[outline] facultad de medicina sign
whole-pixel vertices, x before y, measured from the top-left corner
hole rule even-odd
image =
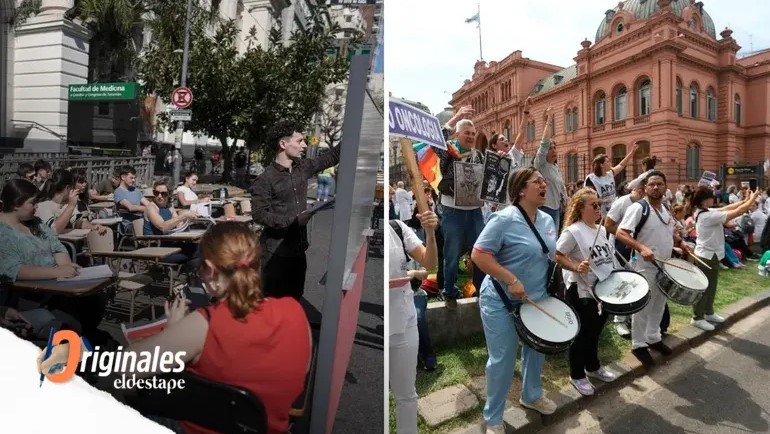
[[[134,82],[125,82],[121,83],[93,83],[68,86],[68,101],[105,101],[128,100],[133,100],[137,98],[138,92],[138,83]]]

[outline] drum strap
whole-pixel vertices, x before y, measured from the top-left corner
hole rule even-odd
[[[491,276],[489,276],[492,282],[495,289],[502,301],[508,311],[512,313],[514,310],[513,304],[508,296],[496,279]]]

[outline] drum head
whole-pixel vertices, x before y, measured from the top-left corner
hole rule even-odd
[[[675,258],[667,259],[667,263],[662,264],[663,268],[670,279],[683,287],[701,291],[705,291],[709,283],[707,276],[695,265],[681,259]],[[677,267],[670,265],[674,263]]]
[[[603,281],[596,283],[594,292],[596,297],[603,302],[615,305],[624,305],[634,303],[642,300],[649,291],[649,285],[646,279],[640,274],[632,271],[624,270],[616,270],[611,273],[609,277]]]
[[[564,302],[554,297],[547,297],[536,302],[539,306],[553,316],[561,321],[563,325],[558,323],[530,304],[526,303],[522,304],[520,308],[520,318],[523,326],[533,335],[546,342],[557,343],[569,342],[577,336],[579,329],[579,320],[576,314],[571,307]]]

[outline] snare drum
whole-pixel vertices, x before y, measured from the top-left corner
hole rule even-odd
[[[614,315],[630,315],[640,311],[646,306],[650,299],[650,294],[649,285],[646,279],[641,274],[634,271],[624,270],[614,270],[604,281],[598,282],[593,286],[593,293],[597,300],[601,301],[603,310]]]
[[[672,258],[667,260],[668,263],[663,263],[658,267],[658,271],[656,275],[656,282],[661,291],[667,296],[667,298],[678,304],[687,305],[693,305],[698,302],[703,295],[709,284],[707,276],[695,265],[681,259]],[[670,265],[675,264],[677,267]]]
[[[558,323],[530,304],[523,303],[516,306],[513,313],[515,328],[520,339],[530,347],[544,354],[556,354],[567,350],[578,335],[580,324],[577,313],[566,303],[554,297],[546,297],[536,302],[541,308],[560,320],[564,325]]]

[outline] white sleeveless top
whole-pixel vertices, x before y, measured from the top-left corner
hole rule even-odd
[[[601,209],[603,217],[607,215],[612,204],[616,198],[616,194],[614,174],[610,169],[604,176],[599,177],[592,173],[587,176],[587,179],[590,180],[597,192],[598,197],[603,200],[609,199],[608,203],[603,203]]]

